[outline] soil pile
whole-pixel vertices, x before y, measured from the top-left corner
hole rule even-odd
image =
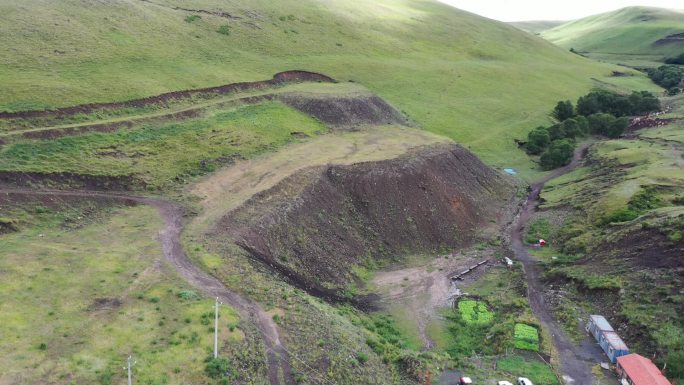
[[[409,254],[438,252],[466,245],[475,239],[479,229],[492,221],[514,192],[512,185],[500,174],[489,168],[470,152],[456,144],[418,149],[396,159],[343,166],[328,166],[306,169],[287,178],[272,188],[254,196],[242,206],[224,216],[212,231],[211,237],[222,241],[228,236],[255,258],[287,276],[294,283],[313,294],[323,296],[339,296],[339,291],[356,282],[359,277],[354,273],[357,266],[375,266],[390,261],[398,261]]]
[[[389,124],[410,125],[408,119],[381,98],[374,95],[370,95],[342,97],[313,97],[308,95],[284,94],[279,99],[289,106],[316,118],[330,127],[337,128],[350,128],[363,125],[378,125]]]

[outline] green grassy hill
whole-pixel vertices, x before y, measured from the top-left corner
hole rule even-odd
[[[0,110],[20,110],[135,98],[173,90],[266,79],[279,71],[296,68],[322,72],[343,81],[352,80],[362,83],[413,118],[422,127],[467,144],[489,164],[529,167],[530,163],[524,153],[515,150],[514,137],[523,137],[530,127],[547,122],[547,114],[556,100],[576,97],[597,83],[594,79],[612,82],[610,67],[588,61],[518,29],[429,0],[387,1],[352,3],[312,0],[272,2],[266,0],[221,2],[217,0],[197,0],[190,3],[172,0],[140,1],[111,0],[98,4],[73,0],[58,2],[31,0],[23,3],[0,3],[0,33],[6,39],[0,50]]]
[[[554,28],[567,22],[566,21],[554,20],[530,20],[532,21],[527,21],[509,22],[509,24],[514,26],[522,30],[535,34],[539,34],[549,29]]]
[[[543,32],[542,37],[566,49],[574,48],[578,52],[585,53],[594,58],[634,65],[653,65],[653,62],[662,61],[663,57],[676,56],[684,51],[684,37],[666,38],[671,35],[680,34],[684,31],[684,10],[676,10],[648,7],[628,7],[611,12],[595,15],[569,22]]]

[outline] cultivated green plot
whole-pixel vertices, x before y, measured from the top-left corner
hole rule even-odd
[[[469,300],[463,300],[458,303],[459,313],[463,321],[468,324],[479,325],[487,325],[493,321],[493,314],[487,310],[487,307],[485,303],[479,301]]]
[[[522,324],[516,324],[514,331],[514,346],[519,349],[525,350],[538,351],[539,349],[539,335],[538,330],[534,327],[528,325]]]

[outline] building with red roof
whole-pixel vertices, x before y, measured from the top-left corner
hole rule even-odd
[[[636,385],[671,385],[658,368],[651,360],[638,354],[634,353],[622,356],[617,358],[617,372],[623,384]]]

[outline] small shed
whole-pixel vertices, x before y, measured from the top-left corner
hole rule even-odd
[[[630,385],[672,385],[670,383],[652,361],[638,354],[632,353],[617,358],[617,371],[622,383],[626,383]]]
[[[604,317],[600,315],[590,315],[589,320],[586,326],[587,331],[593,335],[598,342],[600,338],[600,333],[603,331],[615,331],[612,327]]]
[[[630,353],[628,348],[619,336],[618,334],[613,331],[602,331],[600,336],[599,343],[611,362],[612,363],[616,363],[617,358],[621,356],[627,355]]]

